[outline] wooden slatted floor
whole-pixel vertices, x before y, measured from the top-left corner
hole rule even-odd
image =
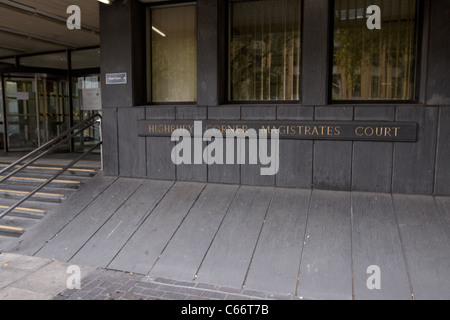
[[[441,197],[307,190],[163,181],[110,177],[99,174],[65,201],[54,214],[45,217],[38,225],[27,232],[5,251],[56,259],[73,263],[138,273],[156,277],[198,282],[284,294],[288,294],[315,299],[450,299],[450,198]],[[381,290],[369,290],[367,268],[373,265],[379,266],[381,271]]]

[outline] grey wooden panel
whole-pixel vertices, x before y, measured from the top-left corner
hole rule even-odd
[[[219,89],[218,82],[219,78],[218,69],[218,11],[218,1],[202,0],[197,0],[198,40],[197,47],[198,81],[198,94],[197,101],[200,106],[214,106],[218,105]]]
[[[261,175],[261,169],[264,168],[274,167],[277,164],[273,163],[269,165],[262,165],[260,162],[260,155],[259,140],[251,139],[245,139],[246,146],[245,147],[245,164],[241,164],[241,184],[245,185],[268,186],[275,186],[276,175]],[[250,155],[250,143],[255,143],[258,145],[257,150],[258,154],[256,156],[257,164],[251,164],[249,159]],[[266,140],[267,146],[268,154],[272,156],[271,138]],[[273,162],[277,159],[272,158]]]
[[[98,197],[62,230],[44,247],[35,255],[55,259],[61,261],[68,261],[98,230],[123,204],[138,187],[142,184],[143,180],[137,179],[119,178],[104,192]]]
[[[354,117],[355,121],[395,121],[395,106],[385,106],[367,107],[369,106],[359,107],[357,105],[354,109]]]
[[[450,239],[448,230],[441,215],[439,213],[433,198],[428,196],[408,195],[393,195],[394,207],[401,236],[402,243],[415,299],[450,299]]]
[[[205,186],[205,184],[193,183],[177,182],[147,218],[109,265],[108,268],[118,270],[134,272],[142,274],[147,274],[150,270],[182,222],[201,193]]]
[[[435,163],[437,132],[438,107],[424,107],[406,106],[404,107],[397,107],[397,121],[415,121],[419,123],[418,134],[418,140],[414,143],[394,143],[394,157],[393,178],[392,193],[417,194],[432,194],[434,185]]]
[[[146,120],[171,120],[175,119],[175,111],[176,107],[172,106],[165,106],[159,107],[152,106],[154,107],[150,107],[146,108]]]
[[[377,142],[354,142],[353,150],[352,185],[352,190],[357,191],[362,191],[388,193],[391,191],[392,175],[393,143]]]
[[[241,287],[244,282],[255,246],[273,194],[274,188],[254,187],[247,187],[243,186],[239,191],[212,244],[199,270],[197,282],[229,286],[230,287]]]
[[[202,260],[210,245],[225,215],[233,200],[238,189],[238,186],[209,184],[204,191],[175,235],[168,245],[155,265],[154,269],[150,272],[150,276],[187,281],[193,280]]]
[[[181,120],[202,120],[207,119],[207,108],[205,107],[189,106],[179,106],[177,107],[176,108],[176,119]]]
[[[21,237],[21,241],[13,248],[8,251],[26,255],[34,255],[50,240],[56,235],[73,219],[88,206],[99,196],[113,183],[117,180],[117,177],[108,177],[101,173],[91,179],[88,183],[84,184],[70,197],[59,205],[57,210],[49,215],[45,216],[36,227],[29,230]]]
[[[323,105],[327,104],[328,80],[328,68],[329,62],[328,42],[324,39],[328,39],[329,25],[329,8],[330,2],[326,0],[320,0],[318,1],[305,1],[303,5],[303,12],[304,12],[302,24],[303,28],[302,33],[302,88],[302,103],[308,105]],[[322,39],[325,41],[319,41],[316,39]]]
[[[344,190],[351,190],[352,147],[352,141],[314,141],[314,147],[313,182],[315,188],[321,189]],[[330,107],[315,107],[315,120],[352,120],[353,116],[353,107],[349,106],[334,106]]]
[[[344,141],[314,141],[314,164],[313,181],[314,187],[320,189],[341,190],[345,190],[347,191],[351,189],[351,177],[352,155],[352,142]]]
[[[244,106],[246,107],[242,107],[242,120],[275,120],[276,118],[276,107],[272,106]]]
[[[235,143],[234,153],[235,157],[234,164],[226,164],[226,160],[227,154],[226,148],[224,148],[224,165],[218,164],[213,164],[208,166],[208,182],[217,183],[240,184],[241,165],[237,164],[237,157],[236,159],[237,151],[236,145]]]
[[[436,171],[435,192],[436,195],[445,195],[450,196],[450,107],[440,107],[438,140],[437,149]]]
[[[276,186],[283,187],[306,188],[308,189],[312,187],[313,157],[313,149],[314,143],[311,141],[289,140],[280,140],[280,158],[279,171],[276,177]]]
[[[102,134],[103,146],[104,170],[105,174],[110,175],[118,175],[119,173],[118,143],[117,110],[116,108],[104,108],[102,112]]]
[[[143,221],[172,186],[174,182],[168,182],[151,180],[147,180],[134,192],[114,214],[77,253],[74,257],[69,260],[73,263],[81,264],[104,268],[108,265],[137,229]]]
[[[352,120],[353,118],[353,106],[325,106],[323,107],[316,107],[315,110],[315,120]]]
[[[147,142],[147,176],[152,179],[175,180],[176,176],[176,167],[171,158],[172,149],[175,147],[175,142],[171,142],[171,138],[163,137],[150,137],[146,138]]]
[[[352,274],[351,229],[351,196],[349,192],[323,191],[314,190],[312,197],[300,269],[300,275],[297,295],[301,297],[317,299],[352,299]]]
[[[312,106],[279,106],[277,109],[277,119],[280,120],[313,120],[314,116],[314,107]]]
[[[392,177],[393,143],[385,142],[381,142],[355,141],[353,147],[352,174],[352,190],[361,191],[389,193],[391,191]],[[355,107],[354,116],[355,121],[395,121],[395,108],[390,106],[384,107],[376,106],[378,107]]]
[[[176,168],[177,180],[180,181],[205,182],[207,181],[208,172],[207,174],[208,167],[203,159],[203,152],[207,145],[206,142],[203,142],[203,138],[192,138],[191,149],[191,164],[185,164],[177,165]],[[201,145],[201,151],[202,152],[198,151],[201,158],[201,164],[195,164],[194,161],[195,144]]]
[[[241,118],[241,108],[238,106],[222,106],[218,107],[208,107],[208,119],[211,120],[240,120]]]
[[[100,41],[102,49],[101,54],[102,90],[102,109],[130,107],[133,105],[133,81],[132,50],[132,42],[131,1],[124,6],[117,5],[107,6],[100,6],[100,21],[103,30],[108,30],[108,32],[103,32]],[[117,85],[106,85],[105,76],[106,73],[118,73],[121,72],[126,72],[129,80],[127,84]]]
[[[371,193],[364,193],[352,192],[352,239],[354,296],[356,300],[408,300],[412,299],[409,281],[401,244],[400,237],[394,213],[391,195],[386,195]],[[367,274],[368,267],[374,265],[380,267],[381,275],[381,290],[369,290],[367,286],[367,281],[371,274]]]
[[[310,190],[287,189],[277,188],[266,219],[250,268],[245,284],[245,288],[259,291],[295,295],[301,255],[311,193]]]
[[[145,108],[118,108],[118,114],[119,150],[119,172],[121,176],[130,177],[146,177],[146,140],[142,137],[138,137],[137,128],[137,121],[141,119],[145,119]]]
[[[448,52],[450,52],[450,40],[448,36],[450,32],[450,25],[447,18],[450,14],[450,3],[447,1],[431,1],[430,29],[428,43],[427,85],[426,90],[427,96],[426,100],[428,105],[450,105],[450,92],[448,84],[450,81],[450,62],[448,58]]]

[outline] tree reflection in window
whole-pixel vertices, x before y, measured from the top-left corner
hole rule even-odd
[[[415,100],[415,94],[417,55],[417,41],[416,0],[376,0],[364,1],[336,0],[334,11],[334,36],[332,100]],[[366,23],[369,16],[366,9],[371,5],[378,5],[381,10],[381,29],[370,30]]]
[[[233,0],[231,4],[231,21],[229,57],[229,75],[230,79],[229,96],[230,101],[299,100],[300,96],[299,88],[300,74],[300,34],[301,0],[277,0],[243,1]]]

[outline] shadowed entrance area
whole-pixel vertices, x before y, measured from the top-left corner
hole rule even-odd
[[[327,191],[163,181],[110,177],[100,173],[60,205],[55,212],[45,217],[7,248],[2,247],[2,251],[58,260],[77,264],[136,273],[151,277],[203,283],[316,299],[450,299],[450,293],[450,198],[439,197]],[[379,266],[381,273],[381,290],[368,290],[367,281],[372,274],[367,272],[369,266]]]

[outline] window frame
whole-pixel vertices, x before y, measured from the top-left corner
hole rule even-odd
[[[415,68],[415,77],[414,96],[412,100],[364,100],[360,99],[350,100],[333,100],[333,89],[334,47],[335,19],[334,15],[336,2],[332,0],[329,0],[329,32],[328,47],[329,45],[328,54],[328,67],[327,100],[329,105],[347,105],[351,104],[358,105],[375,105],[379,104],[384,105],[394,105],[398,104],[402,105],[413,104],[420,104],[421,99],[420,95],[421,91],[421,85],[422,56],[422,52],[424,28],[424,9],[425,9],[423,0],[416,0],[416,9],[415,18],[416,22],[415,31],[415,36],[417,44],[415,55],[416,59]]]
[[[152,66],[153,59],[152,54],[152,24],[151,11],[154,9],[162,9],[176,7],[191,6],[189,5],[195,6],[196,12],[196,19],[195,23],[197,27],[196,39],[198,43],[198,8],[197,1],[189,0],[178,0],[174,1],[163,1],[151,3],[146,3],[145,7],[146,13],[145,26],[146,30],[145,33],[146,37],[145,42],[145,55],[146,83],[145,98],[147,105],[162,106],[168,106],[173,105],[186,106],[197,105],[198,98],[194,101],[179,101],[157,102],[153,102],[153,92],[152,85],[153,81]],[[198,87],[198,64],[197,67],[197,75],[196,79]],[[198,58],[198,51],[197,53],[197,60]]]
[[[293,100],[235,100],[231,99],[232,93],[230,57],[232,25],[233,14],[231,9],[233,0],[227,0],[225,7],[225,15],[226,19],[225,28],[226,33],[224,37],[225,45],[225,65],[223,77],[225,81],[225,104],[230,105],[248,105],[269,106],[273,106],[274,104],[281,105],[302,105],[303,90],[303,48],[304,12],[304,0],[300,0],[300,44],[299,61],[300,59],[299,69],[298,92],[299,99]],[[256,2],[263,1],[265,0],[242,0],[242,2]]]

